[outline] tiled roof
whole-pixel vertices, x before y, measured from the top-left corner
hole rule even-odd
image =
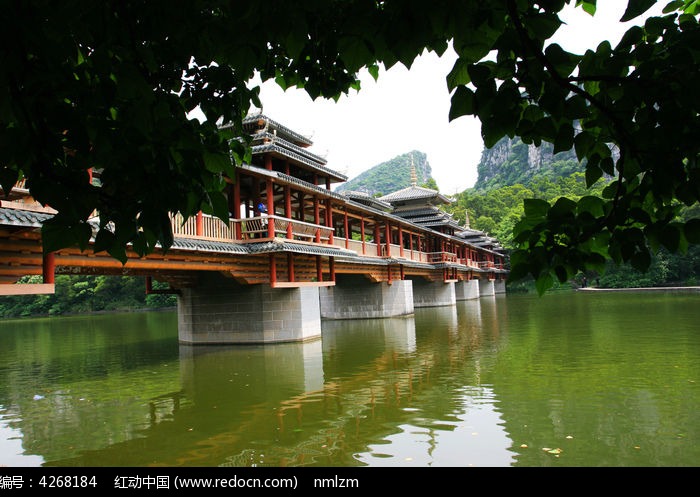
[[[225,253],[247,254],[250,251],[242,244],[235,244],[198,239],[175,237],[171,249],[192,250],[204,252]]]
[[[412,218],[421,216],[426,215],[430,215],[434,214],[438,210],[434,207],[417,207],[415,205],[411,206],[406,206],[398,207],[392,212],[396,215],[406,218]]]
[[[0,207],[0,224],[23,227],[40,228],[43,222],[54,216],[50,214],[17,209]]]
[[[382,210],[391,211],[393,206],[390,203],[382,201],[377,198],[370,196],[368,193],[359,191],[343,191],[342,195],[355,201],[356,202],[371,206],[378,208]]]
[[[424,224],[439,222],[441,224],[449,224],[452,220],[444,216],[436,215],[431,216],[424,216],[410,219],[415,223]]]
[[[243,119],[243,124],[244,128],[248,127],[249,128],[260,120],[266,121],[268,128],[275,129],[290,138],[292,142],[304,144],[308,146],[312,145],[313,143],[309,138],[296,132],[261,113],[252,114]]]
[[[323,172],[341,181],[346,181],[347,177],[307,157],[293,151],[288,148],[282,146],[277,142],[274,142],[261,145],[256,145],[252,147],[252,154],[259,154],[267,152],[275,152],[285,157],[294,159],[313,168]]]
[[[380,200],[391,203],[408,200],[429,199],[433,199],[438,201],[441,203],[451,203],[451,200],[434,190],[414,185],[380,197]]]
[[[481,248],[500,253],[505,250],[500,244],[496,238],[490,236],[482,231],[471,229],[467,229],[461,232],[455,234],[456,237],[465,240],[476,247]]]
[[[249,253],[291,252],[304,254],[328,256],[339,257],[356,257],[356,252],[331,245],[325,247],[323,246],[297,243],[279,238],[273,240],[259,243],[244,244]]]
[[[323,165],[327,163],[326,159],[312,153],[307,149],[298,146],[272,133],[266,132],[261,132],[254,135],[252,143],[253,147],[258,146],[273,142],[298,154],[306,157],[320,165]]]

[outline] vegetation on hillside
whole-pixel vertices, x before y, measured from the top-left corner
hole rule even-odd
[[[553,180],[562,176],[585,171],[585,167],[577,158],[574,149],[554,153],[554,146],[550,143],[544,142],[539,146],[529,145],[525,143],[518,137],[511,138],[505,137],[492,147],[483,150],[480,162],[477,167],[478,177],[473,189],[480,190],[491,189],[509,185],[526,184],[535,178],[549,178]]]
[[[154,293],[146,294],[144,279],[139,277],[57,275],[55,279],[55,293],[46,295],[3,296],[0,300],[0,317],[8,318],[44,315],[52,316],[66,314],[111,311],[131,311],[141,309],[152,309],[172,307],[176,305],[176,295]],[[22,283],[41,283],[41,277],[32,276],[21,279]],[[153,288],[158,289],[164,286],[154,281]]]
[[[510,252],[514,247],[513,236],[514,226],[524,217],[524,199],[539,199],[555,204],[561,197],[578,201],[587,196],[600,196],[609,182],[601,179],[591,188],[586,187],[585,172],[576,172],[572,174],[564,173],[557,177],[551,169],[547,174],[533,177],[526,185],[518,183],[497,188],[469,189],[453,197],[454,203],[444,208],[455,215],[457,220],[463,223],[468,213],[471,228],[484,231],[493,236]],[[594,269],[582,271],[565,283],[553,283],[552,289],[581,285],[585,275],[590,285],[608,288],[621,288],[700,285],[700,247],[692,246],[685,252],[671,252],[663,247],[653,254],[648,268],[645,272],[635,268],[630,263],[618,264],[609,259]],[[527,279],[517,282],[509,282],[509,290],[520,291],[534,288],[534,279]],[[696,218],[700,207],[682,209],[680,221]],[[517,172],[528,167],[525,162],[515,162],[510,164],[512,170]]]
[[[373,196],[382,196],[407,187],[411,185],[411,167],[415,167],[418,184],[424,184],[434,180],[431,175],[432,170],[425,153],[415,150],[407,153],[402,154],[369,169],[357,176],[340,185],[336,188],[336,192],[349,191],[360,191]]]

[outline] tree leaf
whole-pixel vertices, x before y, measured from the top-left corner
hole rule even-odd
[[[643,14],[650,8],[657,3],[656,0],[629,0],[627,7],[620,20],[620,22],[626,22],[631,20]]]
[[[582,161],[587,155],[595,143],[595,139],[591,133],[585,130],[583,130],[577,134],[574,138],[574,146],[577,157],[579,161]]]
[[[465,60],[458,58],[446,78],[447,85],[450,92],[459,86],[468,84],[472,81],[468,70],[469,64]]]
[[[524,199],[523,201],[524,213],[526,217],[531,218],[542,218],[546,217],[550,208],[550,204],[546,201],[541,199]]]
[[[602,199],[595,196],[588,195],[583,197],[578,201],[576,209],[579,214],[586,212],[591,214],[593,217],[598,218],[604,216],[604,203]]]
[[[553,153],[563,152],[571,150],[574,146],[574,130],[572,126],[568,122],[562,124],[559,128],[557,132],[556,137],[554,141],[554,146]]]
[[[587,13],[592,16],[594,16],[596,11],[596,0],[577,0],[576,2],[576,6],[582,6],[582,9]]]
[[[559,197],[547,212],[547,217],[550,219],[555,219],[565,217],[565,216],[574,212],[577,206],[576,202],[566,197]]]
[[[5,196],[8,196],[10,192],[19,179],[19,173],[17,170],[6,167],[0,167],[0,186],[3,190]]]
[[[700,244],[700,219],[694,218],[687,221],[684,227],[684,234],[686,239],[691,243],[696,244]]]
[[[535,283],[536,289],[539,295],[542,296],[548,289],[552,287],[554,282],[553,279],[549,273],[540,276],[536,279]]]
[[[458,86],[451,100],[451,105],[449,113],[449,121],[452,121],[457,118],[466,115],[472,115],[474,112],[474,92],[465,86]]]

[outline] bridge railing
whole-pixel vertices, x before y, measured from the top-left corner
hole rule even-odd
[[[373,242],[365,241],[363,250],[363,244],[361,240],[348,239],[346,244],[346,239],[342,237],[334,237],[334,245],[352,250],[358,254],[376,258],[378,251],[377,244]],[[391,257],[399,259],[401,258],[419,262],[429,262],[429,255],[428,253],[404,247],[402,256],[400,246],[395,244],[391,244]],[[381,250],[381,257],[387,257],[386,245],[382,245]]]
[[[186,220],[178,213],[170,219],[174,236],[200,238],[221,241],[244,240],[259,238],[266,238],[268,233],[268,223],[273,221],[275,237],[286,238],[288,234],[288,229],[291,225],[292,238],[310,241],[320,240],[326,244],[334,230],[332,228],[273,215],[235,219],[231,218],[227,224],[215,216],[207,215],[201,215],[201,232],[198,233],[196,216]],[[236,237],[236,233],[240,233],[240,237]]]
[[[309,241],[314,241],[317,239],[326,242],[330,239],[330,235],[334,232],[334,228],[315,224],[273,215],[267,217],[274,220],[275,235],[279,235],[283,238],[287,236],[290,224],[293,238],[305,239]]]
[[[347,248],[355,252],[360,255],[363,255],[373,257],[377,257],[377,244],[373,242],[367,241],[364,242],[364,250],[363,247],[363,242],[360,240],[349,239],[347,242]],[[333,245],[341,247],[346,248],[346,239],[343,237],[334,237]]]
[[[441,251],[443,252],[433,252],[427,253],[429,263],[450,262],[458,262],[457,254],[448,252]]]

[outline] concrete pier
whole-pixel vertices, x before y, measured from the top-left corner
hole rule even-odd
[[[242,285],[216,274],[203,274],[197,287],[183,289],[178,299],[178,324],[179,342],[189,344],[232,344],[288,342],[309,340],[321,337],[320,303],[318,287],[284,288],[271,288],[266,285]]]
[[[495,295],[495,286],[493,280],[488,280],[484,279],[479,281],[479,296],[491,296]]]
[[[442,282],[444,281],[430,282],[418,278],[413,280],[413,289],[414,305],[416,308],[421,307],[447,306],[456,304],[455,286],[455,282]]]
[[[325,319],[347,319],[380,318],[403,316],[413,314],[414,310],[414,298],[411,280],[404,280],[394,281],[390,284],[386,283],[372,283],[362,276],[350,275],[343,275],[337,277],[335,286],[320,288],[320,307],[321,317]]]
[[[455,296],[457,301],[465,300],[478,299],[480,295],[479,294],[479,281],[475,279],[473,280],[467,280],[463,281],[455,282]]]

